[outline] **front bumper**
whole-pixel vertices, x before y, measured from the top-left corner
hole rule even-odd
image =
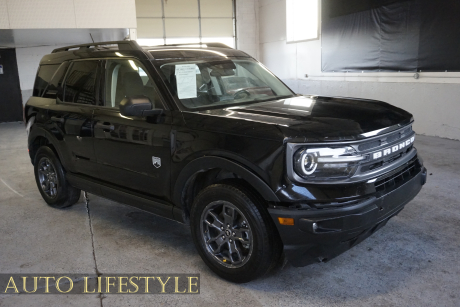
[[[409,202],[417,195],[426,181],[426,169],[421,165],[414,172],[396,183],[392,182],[392,186],[384,192],[376,193],[372,196],[356,203],[345,207],[325,209],[295,209],[279,207],[268,209],[276,225],[284,245],[285,256],[293,266],[299,267],[318,262],[325,262],[335,257],[356,245],[385,225],[388,220],[399,213],[404,207]],[[294,218],[294,226],[280,225],[277,217]]]

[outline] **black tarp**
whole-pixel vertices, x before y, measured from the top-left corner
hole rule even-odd
[[[322,0],[322,68],[323,72],[344,71],[460,71],[460,0],[440,0],[436,1],[424,0]]]

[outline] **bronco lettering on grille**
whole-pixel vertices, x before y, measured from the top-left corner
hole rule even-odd
[[[378,159],[385,156],[392,154],[401,150],[407,147],[413,143],[415,139],[414,135],[413,137],[393,146],[377,152],[372,153],[372,159]]]

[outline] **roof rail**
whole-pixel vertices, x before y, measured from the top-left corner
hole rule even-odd
[[[53,50],[52,53],[56,53],[60,52],[69,51],[69,49],[78,48],[83,51],[85,49],[87,49],[91,47],[95,47],[107,45],[118,45],[118,49],[121,50],[142,50],[142,48],[138,45],[136,41],[132,40],[130,41],[111,41],[105,42],[91,43],[85,44],[75,45],[59,48]]]
[[[185,46],[183,47],[190,46],[195,46],[199,45],[205,47],[212,47],[219,48],[234,49],[225,44],[217,42],[210,42],[208,43],[192,43],[174,44],[166,44],[162,45],[152,46],[150,47],[163,47],[161,46],[168,47],[178,47]]]

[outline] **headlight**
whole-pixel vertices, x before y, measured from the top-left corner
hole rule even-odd
[[[355,173],[360,161],[361,161],[367,158],[365,156],[357,155],[356,151],[351,147],[345,147],[341,148],[304,148],[300,149],[294,154],[293,161],[294,170],[299,176],[305,179],[315,181],[324,181],[332,179],[343,179],[351,177]]]

